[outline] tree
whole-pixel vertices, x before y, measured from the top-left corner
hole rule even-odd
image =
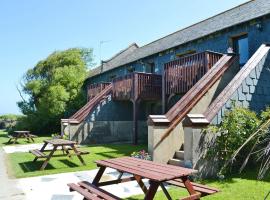
[[[54,52],[45,59],[38,62],[34,68],[28,70],[23,78],[22,91],[23,93],[28,95],[30,97],[17,103],[22,112],[26,117],[24,120],[24,124],[32,131],[38,133],[52,133],[60,131],[60,119],[65,118],[70,116],[82,106],[85,102],[85,97],[82,88],[85,79],[87,75],[87,67],[92,64],[93,58],[92,49],[87,49],[73,48],[63,51],[58,51]]]

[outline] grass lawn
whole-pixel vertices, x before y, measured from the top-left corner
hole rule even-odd
[[[220,189],[221,192],[208,196],[201,198],[207,200],[225,200],[229,199],[234,200],[263,200],[267,194],[270,190],[270,177],[266,178],[266,180],[262,181],[256,181],[256,174],[255,170],[249,170],[241,175],[234,175],[231,177],[222,181],[214,180],[208,180],[203,183]],[[184,197],[188,196],[187,191],[181,188],[172,187],[169,191],[170,195],[171,195],[173,200],[179,199],[180,197]],[[155,200],[162,200],[166,198],[162,191],[159,191],[155,197]],[[143,199],[143,195],[139,195],[128,198],[128,200],[136,200]]]
[[[133,151],[137,151],[142,149],[146,149],[146,146],[136,146],[125,144],[120,145],[112,145],[86,146],[81,148],[84,150],[90,151],[90,154],[83,156],[87,166],[83,166],[79,161],[77,157],[70,159],[64,156],[60,156],[61,151],[57,152],[56,156],[52,158],[44,171],[38,171],[43,161],[43,159],[34,163],[32,161],[34,157],[31,153],[18,153],[8,154],[8,163],[10,171],[14,176],[18,178],[35,176],[52,174],[85,170],[89,170],[97,168],[94,162],[96,160],[125,156],[129,156]],[[204,184],[219,188],[222,192],[202,198],[204,199],[217,200],[231,199],[236,200],[251,200],[264,199],[264,198],[270,190],[270,175],[263,181],[256,181],[256,170],[252,169],[240,175],[234,175],[222,181],[216,180],[208,180],[204,181]],[[188,194],[186,190],[174,187],[170,187],[169,192],[173,199],[178,199],[181,197],[186,197]],[[7,139],[4,132],[0,130],[0,146],[4,146]],[[162,191],[159,191],[155,197],[155,200],[162,200],[166,198]],[[143,195],[139,195],[127,198],[129,200],[136,200],[143,199]],[[40,138],[35,141],[37,142],[41,142],[46,138]],[[19,142],[23,144],[28,143],[20,139]]]
[[[15,144],[11,143],[7,143],[9,139],[7,136],[8,133],[6,131],[2,130],[0,130],[0,148],[1,146],[10,145],[25,144],[31,144],[32,142],[27,141],[27,139],[21,138],[23,139],[18,139],[16,143]],[[34,138],[35,142],[34,143],[44,143],[42,142],[46,139],[48,139],[51,137],[46,136],[42,136],[40,137]]]
[[[39,170],[42,164],[44,159],[40,159],[34,163],[31,161],[34,159],[34,155],[27,153],[16,153],[8,154],[9,168],[11,169],[12,175],[18,178],[44,175],[76,171],[89,170],[97,168],[95,162],[93,161],[97,160],[120,157],[125,156],[130,156],[131,153],[146,148],[146,146],[137,146],[125,144],[121,145],[105,145],[93,146],[81,147],[82,150],[86,150],[91,153],[87,155],[83,155],[84,161],[86,162],[86,166],[82,165],[76,156],[74,156],[70,159],[66,156],[61,156],[63,151],[57,151],[57,154],[55,154],[55,157],[52,157],[44,171]]]

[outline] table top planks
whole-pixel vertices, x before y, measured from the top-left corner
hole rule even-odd
[[[44,140],[44,142],[51,144],[55,146],[56,145],[73,145],[77,143],[74,141],[67,140],[61,139],[51,139],[49,140]]]
[[[20,133],[24,133],[29,134],[31,132],[29,131],[15,131],[13,132],[19,134]]]
[[[190,175],[197,172],[196,170],[181,167],[165,164],[156,163],[151,161],[144,160],[130,157],[124,157],[120,158],[117,158],[105,160],[100,160],[95,162],[99,166],[109,167],[117,170],[139,176],[156,181],[162,182]]]

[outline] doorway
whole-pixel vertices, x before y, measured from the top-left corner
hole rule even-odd
[[[243,36],[233,38],[233,46],[234,52],[238,54],[239,56],[239,61],[240,67],[244,66],[248,60],[249,58],[249,51],[248,40],[248,36],[247,34],[241,35]]]

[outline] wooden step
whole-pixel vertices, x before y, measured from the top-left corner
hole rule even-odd
[[[176,151],[175,154],[175,158],[180,160],[184,160],[184,151]]]
[[[185,165],[185,164],[184,160],[181,160],[173,158],[169,160],[168,164],[171,164],[172,165],[184,167]]]

